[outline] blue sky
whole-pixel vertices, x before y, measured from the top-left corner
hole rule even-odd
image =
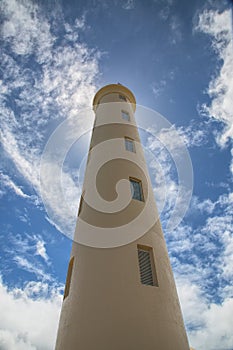
[[[60,124],[69,117],[76,118],[76,127],[80,130],[92,127],[94,116],[90,112],[92,99],[96,91],[105,84],[120,82],[132,90],[136,97],[137,103],[158,112],[170,122],[170,128],[161,130],[158,141],[153,135],[154,124],[148,125],[147,131],[142,130],[141,134],[157,203],[166,192],[166,203],[160,215],[178,290],[190,344],[197,350],[233,350],[233,286],[232,178],[233,172],[232,150],[233,120],[233,77],[232,13],[230,1],[177,1],[173,0],[83,1],[30,1],[2,0],[0,4],[0,45],[1,161],[0,165],[1,185],[1,219],[0,346],[1,350],[49,350],[53,349],[70,251],[72,241],[66,236],[72,234],[80,196],[83,172],[90,133],[84,135],[72,146],[62,169],[62,185],[65,190],[65,202],[61,201],[58,193],[49,200],[49,214],[45,210],[40,190],[40,159],[48,139]],[[173,209],[179,186],[174,161],[164,145],[179,154],[175,129],[190,154],[194,176],[192,198],[182,221],[173,231],[166,228]],[[57,163],[52,161],[49,165],[49,175],[53,178],[57,171]],[[158,164],[163,170],[163,179],[158,174]]]

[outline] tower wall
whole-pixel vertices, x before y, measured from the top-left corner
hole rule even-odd
[[[141,221],[128,227],[124,233],[126,237],[133,236],[134,231],[139,229],[143,232],[149,221],[153,223],[150,229],[137,239],[121,246],[108,248],[91,247],[78,243],[79,237],[86,234],[78,219],[75,234],[75,238],[71,253],[72,262],[69,269],[57,338],[56,350],[142,350],[188,350],[189,348],[172,271],[160,222],[157,218],[157,210],[154,200],[146,209]],[[101,89],[96,95],[94,102],[94,108],[96,116],[91,142],[83,188],[83,198],[79,212],[79,218],[93,226],[104,230],[109,229],[109,234],[117,227],[123,227],[138,217],[143,210],[148,199],[153,193],[141,144],[134,117],[135,103],[134,97],[129,90],[121,85],[112,84]],[[98,209],[98,201],[94,202],[95,209],[90,204],[93,174],[97,174],[96,179],[96,187],[98,192],[104,200],[110,203],[117,200],[117,189],[116,185],[122,178],[126,180],[122,185],[125,190],[119,193],[127,203],[127,199],[131,193],[129,179],[133,178],[141,180],[143,195],[143,200],[132,199],[124,208],[116,212],[108,212]],[[140,248],[145,255],[149,252],[152,271],[153,285],[142,284],[139,257]],[[96,172],[97,157],[113,156],[120,153],[123,157],[110,160],[106,163]],[[125,136],[135,140],[135,152],[126,151],[124,140]],[[122,111],[129,113],[130,121],[122,119]],[[96,154],[92,152],[100,146]],[[127,102],[121,100],[123,95]]]

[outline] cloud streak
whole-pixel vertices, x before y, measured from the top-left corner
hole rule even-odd
[[[5,187],[10,189],[18,196],[24,198],[30,198],[32,197],[24,193],[22,189],[14,183],[15,182],[11,180],[9,176],[0,172],[1,182],[2,188],[3,186],[3,192]]]

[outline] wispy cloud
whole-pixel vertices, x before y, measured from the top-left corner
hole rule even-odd
[[[154,95],[156,98],[161,95],[165,88],[167,84],[166,80],[164,79],[163,78],[160,82],[156,83],[154,82],[151,87],[152,87],[152,91]]]
[[[43,281],[50,280],[51,280],[51,276],[45,272],[43,268],[21,256],[15,256],[13,259],[19,268],[24,270],[30,273],[35,274],[38,279],[40,280],[42,279]]]
[[[0,84],[1,94],[0,102],[1,108],[1,125],[0,129],[2,145],[7,155],[19,172],[36,190],[39,195],[40,185],[40,158],[47,139],[57,124],[65,118],[77,116],[81,109],[91,106],[91,99],[96,89],[95,82],[98,71],[98,62],[101,55],[98,51],[88,48],[86,44],[80,41],[80,32],[85,30],[85,17],[77,18],[74,23],[67,23],[63,18],[57,4],[54,9],[52,16],[47,15],[44,8],[30,1],[25,2],[12,0],[8,1],[3,0],[0,5],[0,9],[3,17],[1,28],[1,51],[0,56],[2,68],[2,80]],[[61,198],[56,198],[50,206],[61,218],[68,232],[73,230],[75,214],[72,214],[72,220],[64,214],[60,208]],[[75,194],[81,190],[72,179],[70,172],[63,172],[63,181],[68,192],[73,194],[73,203],[78,202]],[[8,177],[7,182],[9,187],[19,196],[26,198],[28,196]],[[82,128],[83,123],[92,125],[92,118],[77,118],[77,125]],[[53,176],[53,170],[56,165],[56,160],[47,165],[50,167],[49,175]],[[59,17],[59,40],[55,33],[58,31],[56,17]]]
[[[18,267],[26,271],[36,275],[38,279],[43,279],[44,281],[48,280],[52,280],[51,279],[50,275],[45,273],[44,269],[37,266],[33,263],[21,256],[15,256],[14,259]]]
[[[126,10],[130,10],[134,9],[135,5],[135,0],[124,0],[123,3],[122,7],[124,7],[122,8]]]
[[[52,278],[48,271],[48,265],[50,265],[50,260],[46,250],[46,244],[44,240],[40,235],[23,233],[25,234],[13,234],[8,231],[8,243],[10,243],[10,249],[8,245],[3,247],[4,254],[12,261],[14,261],[18,269],[26,271],[35,275],[38,280],[50,280],[50,282]]]
[[[185,145],[192,147],[201,144],[200,140],[205,138],[203,134],[198,137],[195,143],[192,139],[193,128],[177,128],[173,125],[168,128],[161,129],[159,133],[155,133],[156,128],[150,127],[147,131],[157,137],[151,136],[148,137],[146,147],[148,151],[146,154],[147,162],[149,169],[157,205],[160,213],[162,222],[166,226],[169,221],[181,220],[185,214],[192,194],[192,169],[190,161],[187,155]],[[186,169],[184,169],[184,162],[186,165]]]
[[[168,6],[164,6],[159,12],[159,17],[164,21],[166,21],[167,20],[169,16],[170,10],[169,6],[167,5]]]
[[[171,39],[170,39],[172,44],[174,45],[181,41],[182,39],[181,21],[177,16],[173,15],[172,15],[169,21],[169,23],[171,34]]]
[[[218,64],[217,73],[213,72],[213,75],[208,87],[207,93],[212,101],[208,104],[202,104],[201,113],[222,123],[223,123],[223,130],[216,132],[216,140],[221,147],[225,147],[229,139],[232,139],[233,135],[233,98],[232,100],[233,92],[233,78],[232,74],[233,68],[233,51],[232,28],[232,11],[229,9],[222,12],[213,10],[204,10],[199,16],[199,21],[194,30],[207,34],[211,40],[211,46],[218,59]],[[233,170],[233,163],[231,163],[230,169]]]
[[[199,147],[205,145],[207,142],[209,134],[208,125],[206,125],[201,122],[197,123],[199,124],[194,124],[193,121],[190,121],[189,125],[185,127],[184,126],[178,127],[176,129],[179,135],[188,148],[195,147]]]
[[[45,246],[45,242],[41,239],[39,239],[36,244],[36,255],[38,255],[42,257],[45,260],[46,264],[49,260],[49,258],[47,254]]]
[[[213,201],[208,198],[201,201],[198,197],[194,195],[192,198],[190,209],[191,213],[194,209],[194,211],[198,211],[202,213],[212,214],[214,210],[216,205]]]
[[[8,175],[4,174],[1,172],[0,171],[1,185],[4,187],[6,187],[10,189],[18,196],[25,198],[31,198],[31,196],[24,193],[22,189],[13,182]]]
[[[171,7],[173,3],[173,0],[161,0],[163,1],[159,1],[159,2],[162,7],[162,8],[159,12],[159,17],[164,21],[166,21],[168,18],[171,12]]]

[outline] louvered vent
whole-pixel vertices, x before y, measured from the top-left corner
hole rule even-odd
[[[138,254],[140,273],[141,283],[145,285],[154,285],[153,280],[153,274],[151,264],[150,252],[145,250],[139,249],[138,250]]]
[[[153,250],[151,247],[138,245],[137,247],[140,275],[141,284],[146,285],[154,286],[158,287],[158,283],[155,265],[154,263]]]

